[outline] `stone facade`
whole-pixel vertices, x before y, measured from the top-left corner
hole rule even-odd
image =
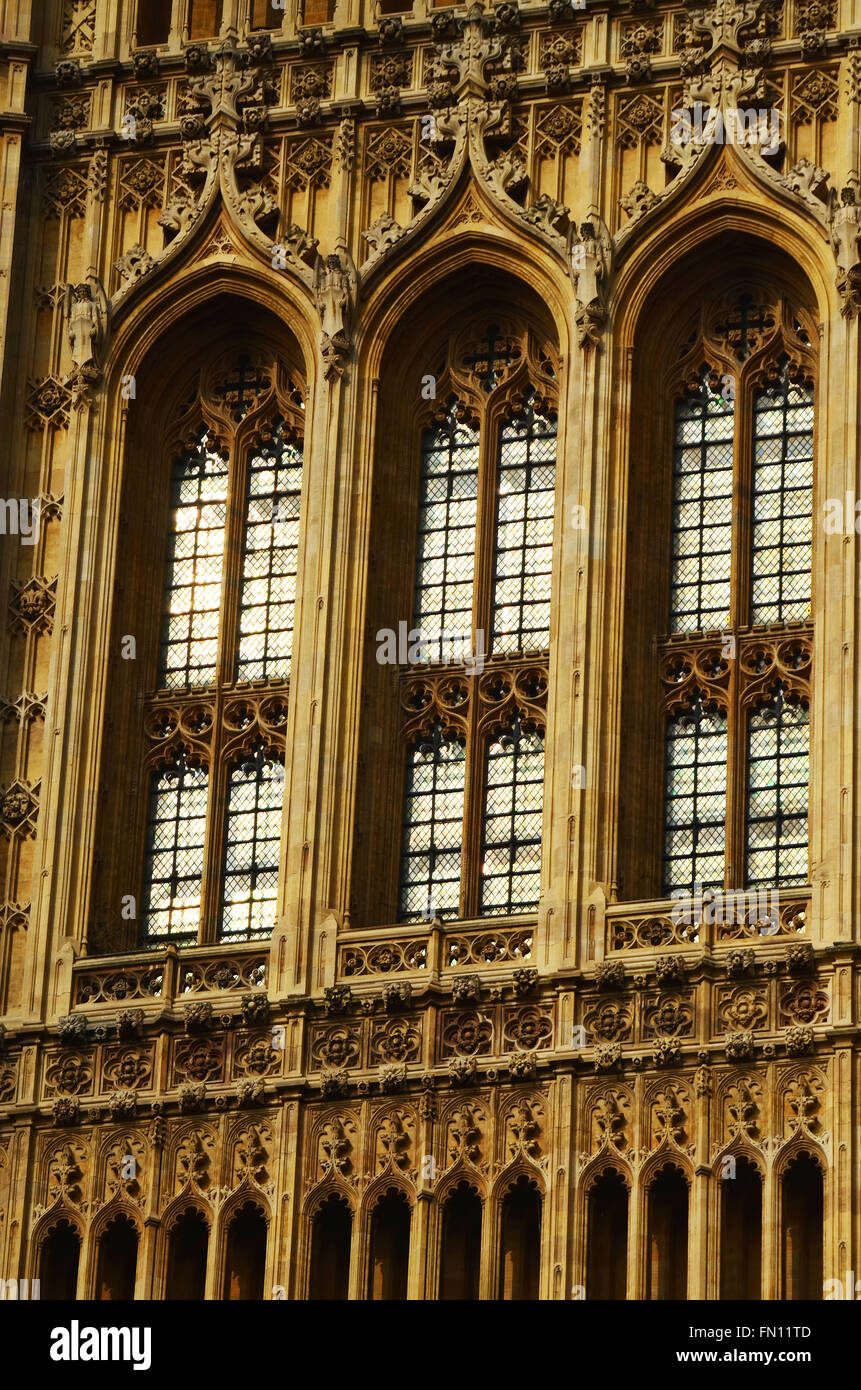
[[[858,568],[855,530],[814,527],[812,614],[796,623],[734,624],[731,668],[718,632],[665,642],[655,604],[667,585],[666,475],[673,401],[706,362],[751,392],[784,367],[816,391],[815,504],[861,495],[857,417],[861,296],[861,8],[856,0],[723,0],[703,9],[653,0],[570,0],[396,10],[378,0],[220,0],[0,0],[0,318],[4,497],[39,500],[37,536],[5,536],[0,562],[8,606],[0,646],[0,1276],[50,1280],[87,1298],[130,1276],[137,1299],[162,1298],[195,1265],[201,1296],[390,1297],[750,1297],[754,1288],[730,1249],[745,1211],[758,1213],[761,1296],[803,1297],[799,1260],[824,1282],[858,1267],[859,873]],[[550,648],[494,654],[473,682],[458,667],[391,673],[374,660],[376,631],[409,617],[419,432],[453,391],[488,433],[529,388],[557,421],[556,519]],[[305,442],[292,676],[164,692],[155,681],[171,458],[187,441],[192,398],[215,446],[232,459],[249,409]],[[810,710],[809,879],[780,892],[776,914],[718,895],[681,924],[659,882],[661,725],[694,683],[730,720],[743,717],[773,679]],[[403,749],[439,720],[474,748],[513,713],[547,739],[539,908],[482,917],[476,895],[480,834],[465,843],[461,914],[398,926],[396,891]],[[271,938],[221,942],[211,895],[192,943],[138,942],[148,779],[178,746],[211,768],[258,740],[286,768],[277,897]],[[742,889],[744,769],[735,757],[728,828],[729,887]],[[445,1248],[481,1253],[467,1286],[445,1269]],[[689,138],[703,110],[721,138]],[[747,1197],[726,1196],[741,1173]]]

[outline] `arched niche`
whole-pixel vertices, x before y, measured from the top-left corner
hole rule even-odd
[[[40,1295],[41,1299],[72,1301],[76,1298],[81,1245],[81,1235],[75,1223],[67,1218],[60,1218],[51,1224],[39,1241],[38,1276],[40,1283]]]
[[[353,1223],[353,1212],[348,1200],[340,1193],[332,1192],[318,1205],[311,1218],[309,1287],[308,1298],[315,1301],[346,1300],[349,1292],[350,1269]]]
[[[524,1174],[517,1178],[505,1192],[500,1201],[499,1277],[498,1296],[501,1301],[536,1301],[540,1294],[541,1240],[543,1199],[537,1183]]]
[[[267,1223],[265,1214],[255,1201],[247,1201],[230,1214],[227,1230],[223,1295],[226,1300],[261,1301],[264,1297],[264,1287],[267,1245]]]
[[[382,1194],[371,1211],[367,1298],[373,1300],[398,1301],[407,1299],[412,1208],[406,1194],[401,1188],[390,1188]]]
[[[362,653],[362,696],[358,764],[369,772],[357,780],[350,915],[353,926],[381,925],[397,921],[406,745],[400,736],[404,715],[397,673],[380,656],[379,632],[408,633],[413,626],[422,449],[434,422],[442,420],[451,401],[458,401],[459,416],[473,432],[481,459],[478,466],[476,586],[492,587],[492,557],[489,543],[495,518],[495,489],[491,484],[503,421],[530,389],[553,397],[548,410],[557,418],[563,370],[554,315],[532,287],[509,271],[475,260],[426,288],[391,328],[379,361],[379,387],[374,407],[373,468],[368,536],[366,605],[360,641]],[[484,390],[492,372],[498,374],[490,391]]]
[[[597,1174],[587,1190],[587,1255],[586,1298],[598,1300],[625,1300],[627,1289],[627,1272],[629,1209],[629,1186],[620,1170],[610,1165]]]
[[[666,1163],[654,1172],[647,1186],[647,1242],[646,1297],[651,1300],[682,1300],[687,1298],[689,1208],[689,1186],[684,1172],[672,1163]]]
[[[305,434],[306,365],[297,336],[272,312],[237,293],[221,293],[190,308],[180,323],[155,340],[133,374],[115,371],[119,392],[130,392],[120,476],[111,631],[107,661],[107,681],[95,863],[89,915],[89,950],[92,955],[136,948],[138,941],[138,913],[142,903],[144,843],[151,772],[148,763],[153,741],[144,734],[149,700],[161,686],[158,668],[175,462],[205,428],[231,470],[250,454],[256,436],[270,418],[290,417],[290,427],[301,441]]]
[[[756,1301],[762,1298],[763,1176],[757,1164],[747,1156],[730,1154],[722,1156],[720,1172],[720,1298]]]
[[[783,1166],[780,1176],[781,1296],[787,1300],[819,1300],[823,1298],[824,1238],[824,1173],[818,1158],[806,1150],[800,1150]]]
[[[475,1186],[464,1181],[449,1191],[443,1202],[441,1227],[439,1299],[444,1300],[470,1301],[479,1299],[481,1264],[483,1203]]]
[[[167,1237],[167,1270],[164,1298],[169,1301],[201,1301],[205,1295],[209,1237],[209,1225],[203,1211],[193,1207],[188,1207],[179,1213],[171,1224]]]
[[[106,1225],[99,1236],[96,1275],[95,1299],[105,1301],[126,1301],[134,1299],[140,1234],[136,1223],[129,1213],[120,1212]]]

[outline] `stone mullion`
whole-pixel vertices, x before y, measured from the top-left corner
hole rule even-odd
[[[498,450],[499,446],[499,417],[486,413],[480,423],[477,515],[472,615],[472,648],[475,652],[477,632],[483,627],[485,632],[485,649],[489,654],[491,647],[491,609],[496,520],[495,506]],[[477,692],[473,681],[469,698],[464,805],[464,830],[462,854],[460,912],[461,918],[470,919],[479,916],[481,848],[483,824],[482,805],[484,790],[484,755],[490,735],[485,721],[480,721]]]
[[[209,753],[207,813],[204,837],[203,872],[198,940],[200,944],[209,944],[217,940],[219,922],[226,811],[228,771],[223,762],[223,717],[224,693],[218,684],[211,694],[213,709],[213,725],[209,737]]]
[[[221,907],[226,810],[229,769],[224,761],[223,751],[226,738],[223,723],[225,699],[224,686],[233,682],[238,646],[239,607],[241,587],[241,565],[244,536],[246,481],[250,446],[247,441],[239,448],[234,437],[229,444],[230,456],[227,513],[225,524],[224,555],[218,626],[218,646],[215,687],[211,693],[213,705],[213,723],[210,735],[209,792],[205,839],[199,939],[202,944],[217,941]]]
[[[464,808],[459,916],[462,921],[478,917],[480,861],[482,832],[482,800],[484,783],[483,750],[489,737],[486,727],[479,724],[477,696],[475,690],[471,690],[465,717],[466,726],[466,759],[464,789]]]

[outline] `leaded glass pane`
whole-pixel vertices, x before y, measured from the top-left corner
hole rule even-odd
[[[754,405],[754,439],[751,604],[751,624],[804,620],[810,617],[814,408],[812,389],[792,382],[785,363],[778,384],[758,393]]]
[[[556,422],[535,413],[530,403],[522,416],[501,426],[498,498],[495,543],[495,562],[491,650],[502,652],[546,648],[549,644],[550,602],[552,569],[556,439]]]
[[[518,714],[507,730],[502,731],[488,745],[485,762],[484,801],[482,823],[482,852],[479,911],[483,915],[517,914],[535,910],[539,902],[544,768],[544,733],[540,730],[524,731]]]
[[[442,660],[459,660],[464,650],[472,650],[472,615],[475,554],[479,444],[478,431],[456,419],[456,405],[452,403],[445,421],[423,435],[414,624]],[[445,641],[443,633],[452,635]]]
[[[675,413],[675,442],[672,521],[672,551],[670,632],[683,632],[725,628],[730,617],[730,584],[732,537],[734,401],[724,399],[710,388],[706,372],[701,389],[677,402]]]
[[[229,776],[225,847],[222,910],[219,937],[223,940],[245,940],[270,937],[274,927],[284,780],[283,765],[258,745],[248,759],[232,769]]]
[[[779,685],[771,702],[750,713],[748,721],[746,836],[746,881],[751,886],[806,885],[808,877],[809,712],[802,704],[787,703],[783,689]]]
[[[403,827],[399,918],[405,922],[458,917],[459,907],[464,806],[465,752],[464,745],[436,721],[427,739],[408,750]]]
[[[236,679],[241,680],[276,679],[289,675],[295,611],[302,473],[302,453],[284,438],[284,425],[278,422],[269,441],[258,448],[251,458],[248,471]]]
[[[204,842],[209,775],[204,768],[189,766],[181,753],[174,763],[154,774],[151,783],[147,828],[144,878],[145,890],[141,916],[141,937],[147,944],[169,939],[179,944],[194,944],[198,938],[204,856]]]
[[[163,688],[181,688],[212,683],[216,674],[221,586],[224,550],[228,468],[227,460],[214,448],[204,430],[197,446],[180,457],[174,464],[171,497],[172,520],[164,596],[158,684]]]
[[[723,888],[725,867],[726,807],[727,715],[720,711],[706,711],[698,695],[690,707],[668,719],[666,735],[664,861],[664,894],[668,897],[673,890],[692,892],[698,887]]]

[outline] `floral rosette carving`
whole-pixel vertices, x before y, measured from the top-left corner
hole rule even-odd
[[[493,1028],[491,1018],[475,1010],[454,1014],[445,1014],[443,1024],[443,1055],[473,1056],[487,1054],[492,1050]]]

